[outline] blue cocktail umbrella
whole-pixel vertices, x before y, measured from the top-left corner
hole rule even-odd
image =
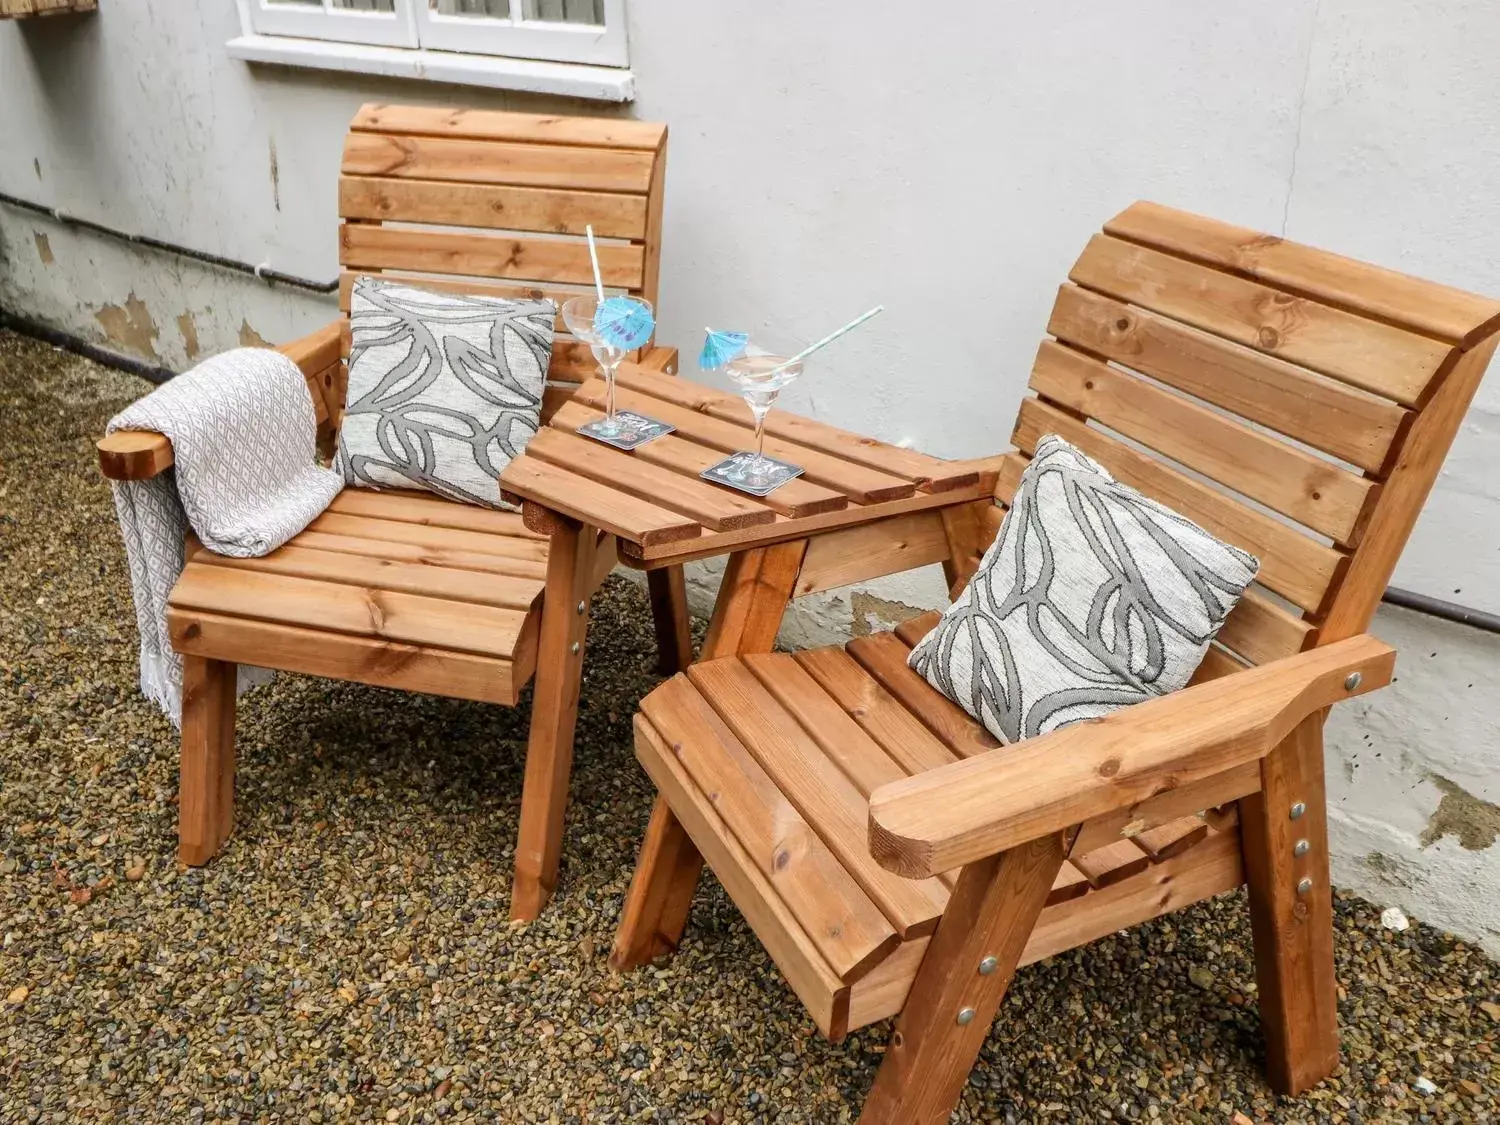
[[[609,345],[624,350],[632,350],[646,343],[650,338],[654,329],[654,319],[649,307],[641,302],[626,296],[611,296],[598,306],[594,320],[594,332]]]
[[[718,370],[743,354],[748,341],[748,334],[743,332],[725,331],[715,331],[706,328],[705,341],[698,360],[699,367],[703,370]]]

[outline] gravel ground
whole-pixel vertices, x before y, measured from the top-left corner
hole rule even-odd
[[[683,950],[659,967],[617,979],[604,961],[649,806],[650,790],[629,751],[629,714],[654,681],[648,610],[638,589],[616,578],[594,607],[579,727],[575,792],[560,891],[538,923],[510,926],[506,910],[528,713],[285,675],[240,704],[238,833],[207,870],[178,870],[174,857],[176,742],[169,724],[135,692],[134,622],[108,491],[95,473],[90,440],[144,385],[24,338],[0,333],[0,1009],[0,1121],[159,1120],[618,1122],[852,1121],[890,1029],[880,1024],[835,1047],[823,1042],[717,884],[705,878]],[[1391,934],[1368,902],[1342,896],[1337,917],[1345,1071],[1302,1100],[1277,1100],[1264,1085],[1249,932],[1242,897],[1232,895],[1021,971],[957,1115],[964,1121],[1497,1121],[1497,967],[1471,946],[1421,925]]]

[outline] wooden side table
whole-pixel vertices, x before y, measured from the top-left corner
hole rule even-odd
[[[803,466],[806,473],[760,499],[701,479],[700,472],[735,451],[754,447],[747,409],[739,397],[628,364],[617,373],[616,406],[671,423],[677,430],[627,453],[578,435],[578,428],[603,416],[606,389],[599,378],[585,385],[559,410],[504,472],[501,482],[506,499],[521,503],[526,526],[551,538],[516,867],[550,893],[559,863],[586,629],[588,593],[614,561],[651,573],[682,575],[676,564],[726,554],[730,557],[700,659],[771,650],[790,599],[902,569],[940,561],[952,586],[967,579],[994,530],[994,490],[1001,460],[949,462],[777,410],[766,420],[766,454]],[[689,895],[703,861],[659,798],[644,847],[672,850]],[[679,617],[659,639],[678,671],[692,660],[688,621]],[[626,910],[659,912],[670,903],[629,903]],[[615,959],[636,962],[651,951],[615,951]],[[659,943],[675,944],[679,934],[656,934]]]

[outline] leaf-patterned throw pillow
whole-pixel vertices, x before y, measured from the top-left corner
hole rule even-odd
[[[1062,439],[1050,434],[1038,444],[1035,457],[1022,475],[1013,504],[967,588],[910,655],[910,666],[1007,744],[1045,733],[1186,687],[1219,628],[1259,569],[1257,558],[1223,542],[1180,515],[1116,480],[1099,464]]]
[[[542,397],[552,352],[556,306],[551,300],[520,301],[432,292],[406,284],[362,276],[354,282],[351,301],[352,344],[348,368],[348,388],[335,465],[349,485],[373,488],[419,488],[465,502],[501,508],[498,477],[538,428]]]

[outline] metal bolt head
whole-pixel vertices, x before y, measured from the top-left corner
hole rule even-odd
[[[998,969],[998,961],[996,957],[990,956],[983,959],[978,966],[978,970],[979,974],[985,976],[993,974]]]
[[[571,646],[571,653],[575,655],[579,653],[581,645],[577,642],[573,642]]]
[[[966,1007],[959,1012],[955,1020],[959,1026],[966,1026],[973,1021],[976,1013],[974,1009],[970,1007]]]
[[[1306,807],[1305,803],[1298,801],[1291,806],[1288,817],[1292,820],[1300,819],[1306,813]]]
[[[1309,877],[1304,877],[1298,883],[1296,888],[1298,895],[1306,895],[1313,889],[1313,880]]]
[[[1358,688],[1362,682],[1362,674],[1357,671],[1351,673],[1345,678],[1344,685],[1347,691],[1352,691]]]
[[[1307,854],[1310,849],[1310,842],[1306,839],[1299,839],[1294,845],[1293,852],[1294,856],[1301,857]]]
[[[586,605],[585,601],[580,600],[577,604],[576,610],[578,614],[582,615],[586,609]]]

